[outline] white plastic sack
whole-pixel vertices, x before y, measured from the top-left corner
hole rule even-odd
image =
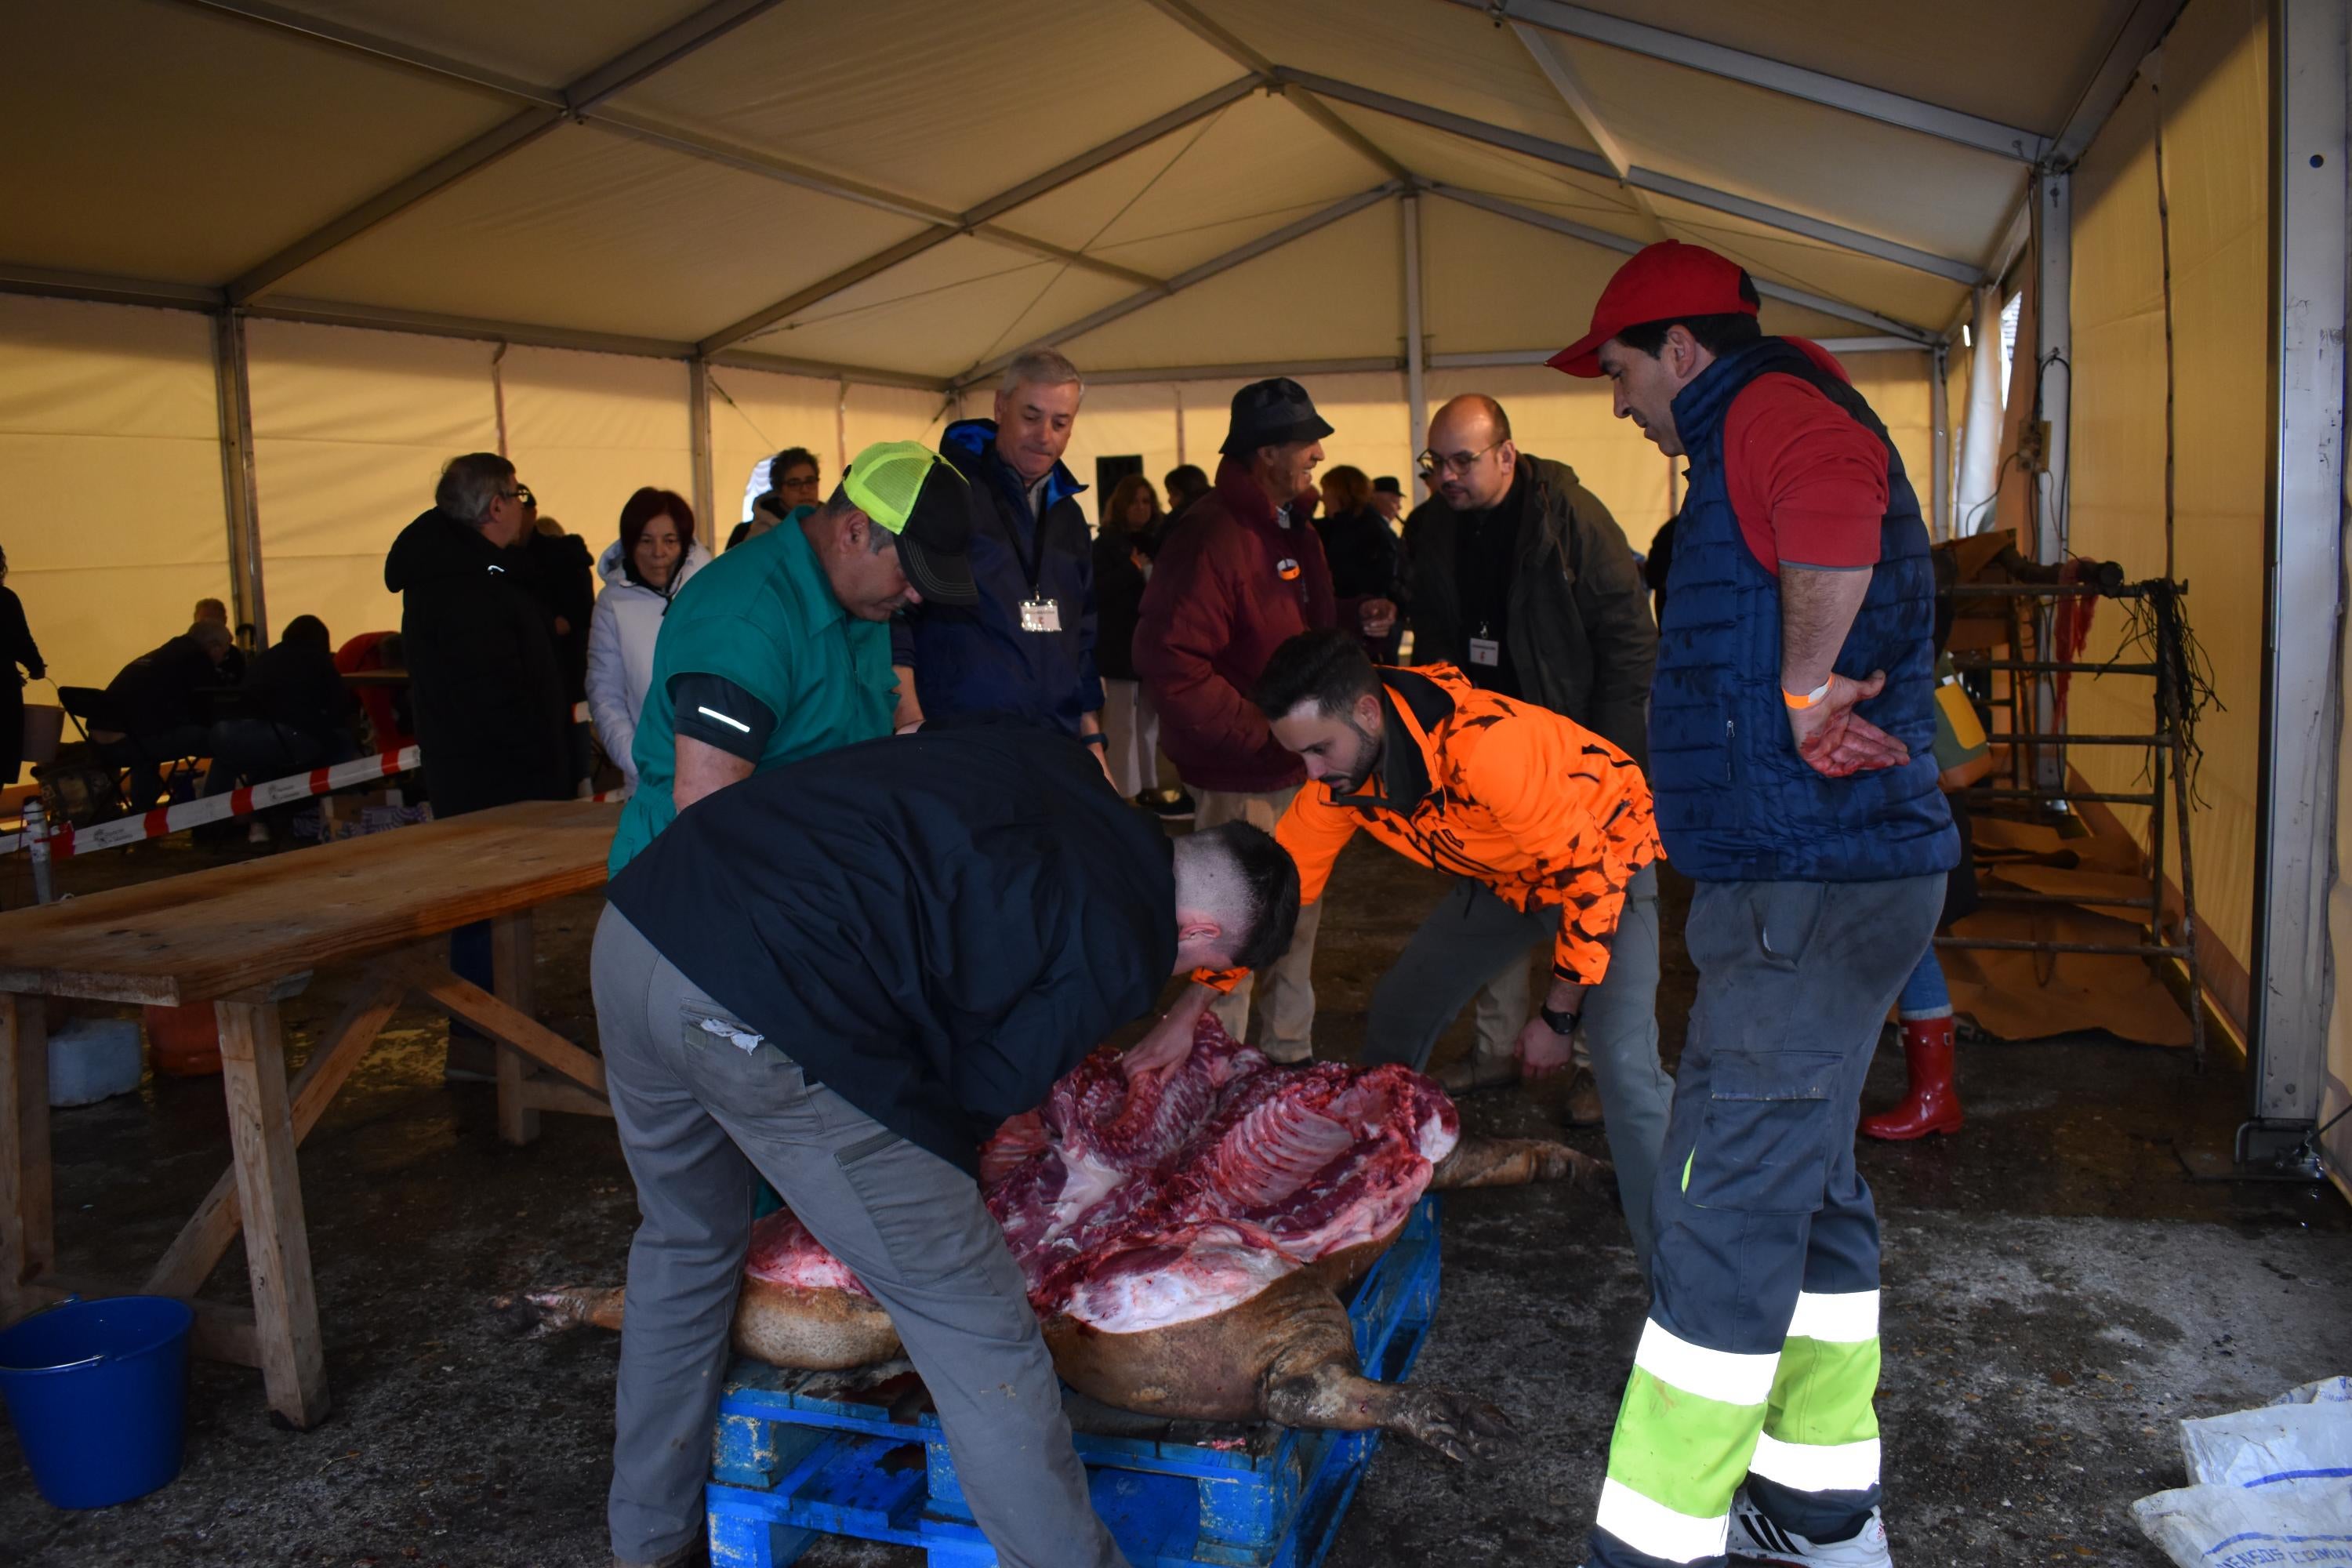
[[[2180,1423],[2185,1466],[2193,1485],[2140,1500],[2133,1508],[2139,1528],[2181,1568],[2251,1568],[2273,1564],[2352,1564],[2352,1378],[2339,1376],[2301,1385],[2263,1408]]]

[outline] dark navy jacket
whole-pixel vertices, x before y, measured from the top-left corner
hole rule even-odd
[[[996,423],[976,418],[950,424],[942,437],[940,452],[969,480],[972,507],[970,559],[981,602],[967,607],[923,603],[903,613],[893,625],[893,663],[914,668],[917,696],[927,718],[997,710],[1038,719],[1075,735],[1082,714],[1100,710],[1104,700],[1095,659],[1097,627],[1089,531],[1076,497],[1086,489],[1058,462],[1043,493],[1042,526],[1030,518],[1025,486],[995,450]],[[1059,605],[1060,632],[1029,633],[1021,630],[1020,605],[1033,593],[1033,587]]]
[[[1673,415],[1689,458],[1689,490],[1677,518],[1650,720],[1650,765],[1659,826],[1671,863],[1696,880],[1864,881],[1947,872],[1958,860],[1958,839],[1933,762],[1933,574],[1917,501],[1883,425],[1856,391],[1785,341],[1770,338],[1714,363],[1675,397]],[[1886,689],[1856,711],[1906,744],[1909,764],[1829,780],[1797,755],[1780,689],[1781,629],[1779,583],[1746,545],[1730,501],[1723,461],[1724,419],[1736,395],[1760,374],[1786,373],[1815,387],[1887,446],[1889,501],[1869,591],[1833,668],[1854,679],[1885,669]]]

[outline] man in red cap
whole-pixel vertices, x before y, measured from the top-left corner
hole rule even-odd
[[[1930,939],[1958,847],[1932,759],[1932,575],[1919,505],[1882,423],[1817,345],[1762,335],[1755,286],[1738,264],[1702,247],[1665,241],[1633,257],[1603,290],[1587,335],[1549,363],[1569,374],[1612,380],[1615,410],[1689,469],[1666,589],[1650,719],[1651,782],[1666,856],[1696,884],[1685,935],[1699,980],[1654,1200],[1653,1302],[1615,1429],[1588,1560],[1596,1568],[1723,1563],[1727,1552],[1769,1563],[1876,1568],[1890,1563],[1879,1508],[1877,1224],[1852,1154],[1863,1079],[1890,1005]]]

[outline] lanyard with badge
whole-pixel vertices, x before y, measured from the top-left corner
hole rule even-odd
[[[1016,555],[1026,574],[1029,591],[1019,605],[1020,627],[1024,633],[1055,634],[1063,630],[1057,600],[1044,595],[1040,586],[1045,552],[1045,514],[1051,510],[1041,492],[1032,522],[1033,530],[1030,551],[1023,552],[1017,525],[1009,530]]]
[[[1476,632],[1468,638],[1468,656],[1471,665],[1490,668],[1499,668],[1499,641],[1491,636],[1491,623],[1481,621]]]

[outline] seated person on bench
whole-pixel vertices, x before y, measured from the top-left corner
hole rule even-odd
[[[214,723],[209,735],[211,763],[202,793],[208,797],[225,793],[242,782],[255,784],[350,760],[359,754],[352,726],[358,705],[336,667],[327,627],[317,616],[304,615],[289,623],[278,643],[256,658],[241,688],[243,715]]]
[[[133,808],[145,810],[164,792],[166,767],[174,761],[203,752],[211,718],[205,693],[222,684],[218,670],[233,647],[233,634],[223,621],[199,620],[180,635],[125,665],[105,689],[101,721],[108,727],[92,729],[91,737],[104,763],[131,772],[127,794]]]

